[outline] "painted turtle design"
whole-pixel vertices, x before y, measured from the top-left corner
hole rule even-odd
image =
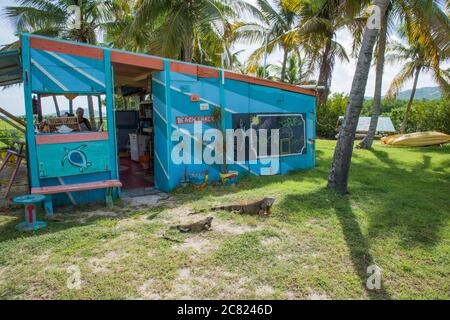
[[[65,155],[61,162],[61,164],[63,167],[66,161],[68,161],[71,165],[79,168],[80,172],[82,172],[86,169],[90,167],[92,163],[87,161],[87,157],[86,154],[81,150],[87,146],[88,145],[82,145],[74,149],[70,149],[64,148]]]

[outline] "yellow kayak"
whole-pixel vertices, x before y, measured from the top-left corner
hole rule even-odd
[[[403,136],[400,134],[396,134],[394,135],[389,136],[385,137],[382,137],[380,140],[385,144],[390,144],[390,142],[396,138],[401,137],[399,136]]]
[[[398,146],[418,147],[444,144],[450,142],[450,135],[438,132],[430,131],[428,132],[420,132],[408,134],[399,134],[383,138],[382,142],[389,145]]]

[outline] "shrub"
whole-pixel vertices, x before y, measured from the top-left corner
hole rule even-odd
[[[439,100],[428,100],[414,101],[410,113],[407,126],[407,133],[425,131],[437,131],[450,134],[450,99],[441,99]],[[401,107],[397,107],[389,112],[384,113],[384,115],[389,116],[393,122],[394,125],[397,130],[400,128],[404,113],[406,109],[407,102],[405,100]]]
[[[348,101],[348,96],[341,93],[335,93],[329,97],[326,105],[318,107],[317,114],[317,135],[320,137],[329,138],[333,138],[336,134],[336,127],[339,116],[345,115],[345,111]]]
[[[438,100],[415,100],[412,106],[408,122],[407,129],[407,133],[423,131],[437,131],[450,134],[450,99],[442,99]],[[341,93],[337,94],[335,93],[329,97],[327,105],[318,108],[317,113],[317,136],[325,138],[333,138],[336,134],[336,126],[339,116],[345,115],[345,110],[349,97]],[[390,117],[396,129],[399,130],[401,125],[408,101],[402,100],[382,100],[381,115]],[[372,112],[373,100],[365,100],[363,106],[360,116],[371,116]]]

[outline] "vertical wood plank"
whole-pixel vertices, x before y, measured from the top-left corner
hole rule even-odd
[[[167,173],[169,177],[168,185],[170,190],[173,188],[175,183],[172,176],[171,171],[171,165],[172,167],[171,158],[172,144],[171,140],[172,126],[171,128],[172,122],[172,115],[171,110],[172,106],[171,101],[171,92],[170,88],[171,84],[171,80],[170,61],[164,59],[164,67],[166,87],[166,109],[167,131]]]
[[[118,179],[118,171],[116,141],[116,131],[114,107],[114,89],[113,70],[111,62],[110,50],[105,48],[104,53],[105,80],[106,98],[106,112],[107,124],[109,135],[109,153],[111,173],[111,179]]]
[[[24,98],[26,114],[26,138],[28,150],[28,158],[30,186],[33,187],[40,187],[38,172],[38,163],[37,158],[35,137],[34,128],[34,122],[32,102],[31,77],[31,68],[30,45],[30,40],[28,35],[21,35],[22,53],[23,76],[24,84]]]

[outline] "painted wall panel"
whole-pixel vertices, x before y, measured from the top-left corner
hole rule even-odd
[[[169,120],[168,122],[167,101],[168,95],[166,89],[166,71],[153,73],[152,90],[154,105],[153,111],[154,127],[154,143],[155,147],[154,160],[155,188],[162,191],[170,191],[169,180],[170,180],[169,171],[169,151],[167,146],[167,142],[170,137],[168,137],[168,128]]]
[[[46,93],[44,92],[59,93],[71,92],[74,93],[101,93],[105,92],[105,83],[104,62],[100,60],[47,51],[31,49],[32,81],[32,88],[33,92]]]
[[[157,117],[165,119],[167,118],[166,109],[166,105],[165,86],[163,81],[154,78],[152,82],[152,93],[153,107],[156,118]]]
[[[224,86],[225,92],[225,107],[231,112],[238,113],[242,113],[249,112],[250,99],[249,98],[249,85],[248,83],[232,80],[227,79]]]
[[[285,92],[276,88],[264,87],[251,84],[249,86],[249,113],[282,113],[286,112],[284,109],[284,100]]]
[[[223,115],[223,124],[227,129],[232,127],[232,113],[285,114],[289,113],[302,114],[306,119],[305,133],[306,139],[314,137],[315,105],[315,98],[301,94],[285,91],[275,88],[261,86],[227,79],[224,86],[223,103],[225,111]],[[213,108],[207,111],[200,110],[200,105],[203,101],[191,101],[190,94],[199,95],[201,99],[205,99],[205,91],[208,95],[207,100],[217,101],[220,106],[221,98],[221,79],[203,79],[199,78],[197,82],[191,82],[172,80],[170,94],[171,105],[170,106],[172,115],[169,121],[174,129],[186,129],[193,137],[194,129],[194,124],[176,124],[177,117],[190,116],[200,116],[211,115]],[[259,159],[254,163],[246,162],[228,165],[228,170],[238,170],[241,174],[260,175],[284,174],[292,170],[310,168],[314,166],[314,145],[306,144],[306,151],[301,155],[292,155],[282,156],[277,159]],[[203,164],[194,164],[170,165],[171,179],[175,186],[187,179],[190,173],[208,172],[210,181],[218,181],[219,173],[223,169],[222,165],[211,165]],[[217,123],[204,123],[202,126],[203,132],[209,128],[217,128]],[[194,145],[191,144],[191,158],[194,159]],[[176,141],[171,143],[171,149],[180,142]],[[203,141],[203,153],[208,142]],[[172,77],[176,79],[183,77]]]
[[[39,173],[39,178],[61,177],[98,172],[110,171],[108,141],[91,141],[89,142],[81,142],[62,144],[38,145],[37,150]]]

